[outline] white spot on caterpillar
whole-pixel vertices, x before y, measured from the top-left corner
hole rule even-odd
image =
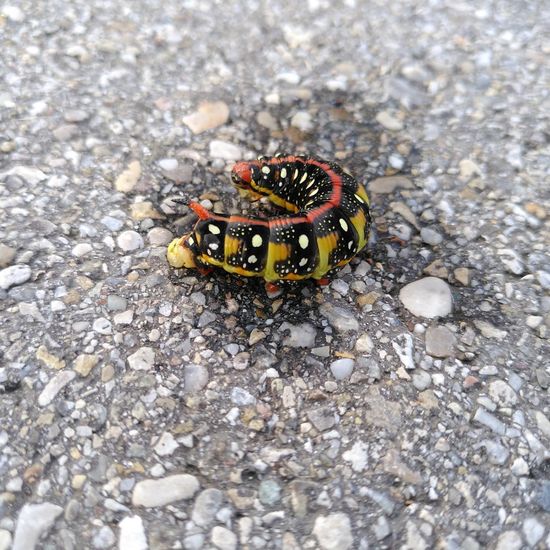
[[[257,262],[257,257],[255,255],[251,255],[250,257],[249,255],[248,262],[252,264],[253,264]]]
[[[299,172],[298,169],[295,169],[293,176],[293,178],[291,179],[295,180],[298,176]]]
[[[352,249],[354,244],[353,241],[349,241],[348,246],[349,249]]]
[[[261,236],[262,235],[256,234],[252,237],[252,246],[255,247],[260,247],[262,244],[263,240]]]
[[[309,194],[310,197],[312,197],[317,194],[319,190],[318,188],[314,188]]]
[[[355,198],[361,203],[362,203],[366,202],[357,194],[355,194]]]
[[[304,173],[301,179],[300,178],[300,183],[303,183],[306,179],[308,174],[306,173],[308,172],[304,172]]]
[[[213,242],[208,245],[209,248],[213,250],[217,250],[219,247],[218,243]]]
[[[209,232],[213,234],[220,234],[220,228],[213,224],[209,224],[208,227]]]
[[[313,179],[311,180],[310,180],[306,186],[306,189],[309,189],[315,182],[315,180]]]
[[[305,258],[305,257],[301,259],[299,263],[299,266],[303,266],[307,264],[308,260],[308,258]]]
[[[263,166],[261,170],[263,174],[269,174],[270,172],[270,167],[268,166]]]
[[[282,168],[280,173],[280,177],[284,179],[284,177],[285,179],[287,175],[287,171],[286,168]]]
[[[302,249],[306,249],[309,243],[309,239],[307,235],[304,234],[300,235],[300,236],[298,240],[299,244]]]
[[[190,236],[187,241],[189,245],[193,246],[195,242],[192,236]]]
[[[344,231],[348,231],[348,225],[344,219],[342,218],[340,218],[339,221],[340,225]]]

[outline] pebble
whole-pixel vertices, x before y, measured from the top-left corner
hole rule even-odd
[[[325,302],[318,308],[321,315],[328,319],[329,323],[336,331],[340,332],[359,331],[359,323],[355,314],[355,313],[345,308],[339,306],[335,306],[329,302]]]
[[[231,400],[235,405],[241,406],[254,405],[256,402],[256,398],[250,393],[242,388],[238,387],[233,387],[231,391]]]
[[[140,481],[135,485],[132,496],[132,504],[135,506],[143,506],[148,508],[164,506],[180,500],[186,500],[192,498],[199,489],[199,482],[195,476],[188,474],[176,474],[164,478],[152,480],[144,480]]]
[[[329,429],[333,427],[336,423],[335,416],[332,410],[328,407],[320,407],[307,411],[307,417],[309,420],[315,427],[319,431],[324,431]]]
[[[420,234],[422,241],[429,245],[434,246],[439,245],[443,241],[443,237],[440,233],[433,229],[428,227],[422,227]]]
[[[384,539],[390,535],[392,531],[391,532],[391,527],[385,516],[381,514],[376,521],[373,527],[373,531],[377,540],[380,541]]]
[[[136,352],[130,355],[127,360],[130,367],[134,370],[150,370],[154,366],[155,360],[155,351],[150,347],[145,346],[139,348]]]
[[[226,123],[229,117],[230,112],[227,104],[221,101],[212,102],[206,101],[201,103],[200,103],[196,111],[182,118],[182,122],[195,134],[198,134],[208,130],[216,128]]]
[[[104,549],[112,547],[116,541],[116,537],[114,533],[110,527],[106,525],[103,525],[94,536],[92,542],[94,547],[100,549]]]
[[[0,270],[0,289],[6,290],[14,286],[20,285],[28,281],[31,277],[31,269],[28,265],[17,264],[16,265],[10,266]]]
[[[387,194],[394,193],[396,189],[414,189],[414,186],[410,179],[403,176],[391,176],[387,177],[380,177],[370,181],[368,185],[368,189],[371,193],[380,194]]]
[[[62,389],[76,377],[75,371],[65,370],[60,372],[52,378],[48,382],[38,397],[38,405],[42,407],[49,405],[59,392]]]
[[[217,317],[215,313],[207,309],[207,310],[203,311],[198,320],[197,327],[202,328],[217,320]]]
[[[12,550],[33,550],[42,534],[46,533],[53,525],[57,517],[61,515],[63,511],[61,507],[48,502],[37,504],[25,504],[19,513],[14,537]]]
[[[451,313],[452,309],[452,297],[449,285],[440,279],[433,277],[427,277],[408,284],[402,288],[399,294],[400,299],[407,310],[408,310],[414,315],[427,318],[443,317]]]
[[[88,376],[91,371],[99,361],[99,357],[95,355],[89,354],[79,354],[75,360],[74,369],[80,376],[84,377]]]
[[[112,325],[110,321],[104,317],[100,317],[94,321],[92,328],[96,333],[104,335],[108,335],[112,333]]]
[[[517,531],[509,530],[511,531],[506,531],[501,534],[496,541],[495,550],[521,550],[523,544],[521,536]]]
[[[127,299],[114,294],[110,294],[107,298],[107,309],[110,311],[124,311],[127,306]]]
[[[12,546],[12,537],[10,532],[4,529],[0,528],[0,550],[9,550]]]
[[[215,526],[211,532],[211,540],[213,545],[217,548],[221,550],[237,550],[237,538],[235,534],[227,528],[220,526]]]
[[[286,331],[289,331],[289,335],[283,339],[283,345],[290,347],[297,348],[303,347],[304,348],[313,348],[315,345],[315,341],[317,332],[314,326],[308,323],[303,323],[296,325],[291,324],[285,321],[281,325],[279,329],[280,334]]]
[[[127,252],[139,249],[143,247],[144,243],[143,239],[140,234],[135,231],[131,230],[126,230],[121,233],[117,238],[117,244],[122,250]]]
[[[160,227],[154,227],[147,233],[147,237],[151,245],[156,246],[163,246],[168,244],[173,238],[172,232],[164,228]]]
[[[303,132],[307,132],[311,131],[314,127],[313,121],[311,115],[306,111],[298,111],[291,119],[290,123],[293,127],[297,128]]]
[[[88,243],[80,243],[73,247],[73,248],[71,252],[73,256],[78,257],[78,258],[83,257],[90,253],[93,249],[92,245]]]
[[[519,477],[523,476],[527,476],[530,472],[529,466],[526,461],[522,458],[518,456],[513,462],[511,466],[511,470],[514,475]]]
[[[506,431],[505,425],[498,419],[493,415],[480,406],[476,411],[474,415],[473,420],[478,422],[483,425],[489,428],[494,432],[499,435],[504,435]]]
[[[521,258],[517,252],[511,249],[502,249],[497,251],[501,261],[509,272],[518,276],[522,275],[525,270],[525,266]]]
[[[426,331],[425,336],[426,352],[433,357],[444,358],[452,355],[456,344],[456,338],[453,332],[444,326],[431,326]]]
[[[134,189],[139,180],[141,176],[141,165],[139,161],[135,160],[130,162],[126,170],[125,170],[119,175],[115,181],[115,189],[120,192],[128,193]]]
[[[113,318],[115,325],[129,325],[132,323],[134,314],[133,310],[130,309],[125,311],[115,314]]]
[[[470,269],[464,267],[460,267],[455,269],[453,273],[456,280],[457,281],[464,286],[469,286],[472,278],[472,273]]]
[[[403,123],[398,119],[394,117],[387,111],[380,111],[376,116],[376,121],[380,124],[385,128],[391,131],[399,131],[403,129]]]
[[[412,378],[412,382],[414,386],[417,390],[422,391],[428,388],[432,384],[432,379],[429,373],[423,370],[418,370],[413,374]]]
[[[367,465],[368,460],[368,456],[367,452],[368,448],[367,444],[361,441],[356,441],[350,449],[344,452],[342,456],[344,460],[351,463],[352,470],[356,472],[360,472],[364,470]]]
[[[488,390],[489,396],[491,400],[501,407],[511,407],[517,403],[517,394],[507,383],[501,380],[494,380],[490,382]]]
[[[203,389],[207,384],[209,380],[209,373],[207,368],[201,365],[195,364],[187,364],[184,369],[184,389],[186,393],[196,393]]]
[[[259,125],[273,131],[277,131],[279,129],[279,125],[276,119],[272,114],[267,111],[261,111],[257,114],[256,119]]]
[[[140,516],[135,515],[126,517],[120,521],[119,526],[120,531],[119,546],[119,550],[147,550],[148,546],[147,539],[142,520]]]
[[[156,454],[163,457],[172,455],[175,450],[179,447],[179,443],[175,440],[172,434],[168,432],[163,432],[159,438],[157,442],[153,448]]]
[[[90,115],[86,111],[78,109],[72,109],[64,112],[64,121],[71,123],[77,123],[82,122],[88,119]]]
[[[58,370],[64,368],[66,365],[65,361],[59,358],[53,354],[49,352],[47,348],[43,345],[40,345],[36,352],[36,358],[40,360],[45,364],[53,369]]]
[[[4,268],[10,265],[15,257],[16,253],[16,249],[6,245],[0,243],[0,268]]]
[[[123,227],[124,223],[123,221],[117,218],[110,216],[105,216],[101,219],[101,223],[106,227],[113,232],[120,230]]]
[[[472,178],[472,176],[481,176],[482,172],[479,166],[475,162],[470,159],[464,159],[459,162],[459,168],[460,176],[463,181],[466,181]]]
[[[335,360],[331,363],[330,368],[333,375],[336,380],[344,380],[350,377],[353,371],[355,363],[353,359],[347,358],[343,358]]]
[[[535,547],[541,539],[544,534],[545,529],[543,525],[534,517],[530,517],[525,519],[523,523],[523,532],[528,543],[530,547]]]
[[[273,506],[279,502],[281,498],[281,487],[276,481],[271,479],[267,479],[262,481],[259,486],[258,491],[259,500],[263,504],[267,506]]]
[[[179,164],[177,159],[171,158],[163,158],[165,159],[160,159],[158,162],[159,167],[163,170],[168,171],[172,171],[176,169],[177,169]]]
[[[242,153],[241,148],[231,143],[219,140],[212,140],[209,145],[209,153],[211,157],[216,158],[220,158],[226,160],[234,161],[239,159],[242,157]]]
[[[474,320],[474,324],[480,331],[483,336],[487,338],[493,338],[499,340],[503,340],[508,334],[506,330],[499,329],[490,323],[486,321],[478,320]]]
[[[25,181],[32,186],[34,186],[38,184],[42,181],[48,178],[48,176],[38,168],[23,166],[15,166],[9,170],[0,174],[0,180],[2,180],[8,176],[16,176],[21,178]]]
[[[366,332],[357,339],[355,346],[356,351],[360,353],[370,354],[374,348],[374,344],[370,336]]]
[[[6,5],[2,7],[1,14],[11,21],[16,23],[20,23],[25,21],[25,15],[23,11],[17,6],[13,5]]]
[[[347,515],[341,512],[337,512],[326,516],[318,516],[314,524],[313,533],[317,539],[322,550],[347,550],[351,548],[353,544],[353,538],[350,519]]]
[[[208,488],[201,492],[196,499],[192,513],[191,518],[195,524],[203,527],[207,527],[214,521],[223,501],[223,492],[216,488]]]
[[[411,370],[415,369],[414,359],[413,356],[414,348],[412,336],[408,333],[405,333],[400,335],[392,342],[392,346],[397,354],[399,359],[402,364],[406,369]],[[405,379],[409,379],[408,375],[405,375]]]

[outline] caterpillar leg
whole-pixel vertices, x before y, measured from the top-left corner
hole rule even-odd
[[[316,280],[316,284],[319,286],[326,286],[329,284],[330,280],[330,279],[325,277]]]
[[[283,290],[281,286],[275,283],[271,282],[267,282],[266,281],[265,286],[266,293],[269,298],[273,299],[277,297],[281,294]]]
[[[196,268],[202,276],[207,276],[211,274],[215,268],[209,267],[210,268],[197,266],[197,268]]]

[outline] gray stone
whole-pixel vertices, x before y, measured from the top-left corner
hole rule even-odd
[[[239,406],[245,406],[252,405],[256,403],[256,398],[251,394],[247,391],[242,388],[238,387],[233,387],[231,391],[231,401],[235,404]]]
[[[38,397],[38,405],[42,407],[49,405],[59,392],[76,377],[76,372],[66,370],[68,371],[62,371],[55,375],[46,385]]]
[[[6,290],[14,286],[20,285],[26,282],[30,279],[32,273],[30,266],[17,264],[17,265],[10,266],[0,270],[0,289]]]
[[[443,238],[440,233],[433,229],[428,227],[422,227],[420,234],[423,241],[424,242],[432,246],[440,245],[443,240]]]
[[[530,547],[535,547],[541,539],[544,534],[545,529],[543,525],[534,517],[530,517],[525,519],[523,523],[523,532],[528,543]]]
[[[199,482],[196,477],[188,474],[176,474],[161,479],[149,480],[145,480],[138,482],[134,488],[132,498],[132,504],[135,506],[142,506],[147,508],[164,506],[180,500],[187,500],[193,497],[200,487]]]
[[[359,324],[355,314],[348,309],[339,306],[335,306],[328,302],[324,302],[319,308],[320,314],[327,318],[330,324],[336,331],[340,332],[359,331]]]
[[[521,536],[518,531],[509,530],[501,533],[496,542],[495,550],[521,550],[523,544]]]
[[[289,331],[289,335],[283,339],[283,345],[297,348],[299,347],[310,348],[314,347],[317,333],[316,329],[309,323],[303,323],[295,325],[289,323],[285,321],[280,325],[279,332]]]
[[[432,379],[429,373],[424,370],[420,369],[413,374],[412,379],[414,387],[418,390],[422,391],[426,389],[431,385]]]
[[[209,145],[209,152],[210,156],[214,158],[218,158],[226,160],[237,160],[242,157],[242,153],[240,147],[231,143],[219,140],[212,140]]]
[[[121,233],[117,238],[117,243],[119,247],[125,252],[132,251],[142,248],[144,245],[143,239],[140,234],[135,231],[131,230],[126,230]]]
[[[166,245],[171,242],[173,238],[173,234],[168,230],[164,228],[160,227],[155,227],[148,231],[147,237],[151,245],[156,246],[161,246]]]
[[[318,516],[315,521],[313,532],[322,550],[347,550],[351,548],[353,544],[353,538],[350,519],[347,515],[341,512],[337,512],[324,516]]]
[[[353,471],[360,472],[364,470],[367,464],[368,460],[368,456],[367,451],[368,449],[367,444],[361,441],[356,441],[351,448],[343,453],[342,457],[345,461],[350,462],[352,467]]]
[[[200,316],[197,325],[200,329],[212,323],[217,320],[216,314],[209,310],[205,310]]]
[[[113,546],[116,541],[116,537],[114,533],[110,527],[106,525],[103,525],[94,536],[92,542],[94,548],[103,549],[109,548]]]
[[[209,381],[209,373],[207,368],[201,365],[193,364],[186,364],[184,371],[184,389],[186,393],[196,393],[203,389]]]
[[[202,527],[208,527],[215,519],[216,515],[221,507],[223,500],[223,493],[218,489],[214,488],[210,488],[202,491],[197,497],[193,509],[191,519],[198,525]]]
[[[355,363],[354,359],[345,358],[341,358],[343,359],[338,359],[332,362],[330,366],[332,374],[336,380],[344,380],[350,377],[353,371]]]
[[[504,435],[506,430],[505,426],[500,420],[480,406],[476,411],[474,415],[473,420],[478,422],[484,425],[489,428],[494,432],[499,435]]]
[[[318,431],[324,431],[329,429],[333,427],[336,423],[335,417],[333,411],[328,407],[320,407],[307,411],[307,416],[310,421],[315,427]]]
[[[154,366],[155,358],[155,351],[150,347],[145,346],[140,348],[134,353],[129,356],[127,360],[130,367],[135,370],[150,370]]]
[[[451,332],[446,326],[432,326],[427,329],[425,336],[426,352],[434,357],[444,358],[452,355],[456,344],[456,338],[453,332]]]
[[[281,497],[281,487],[276,481],[271,479],[268,479],[261,482],[258,489],[259,499],[261,503],[267,506],[272,506],[276,504],[280,501]]]
[[[220,550],[237,550],[237,536],[233,532],[226,528],[221,526],[215,526],[212,530],[210,535],[211,539],[213,545]]]
[[[114,294],[110,294],[107,298],[107,309],[110,311],[124,311],[127,306],[127,299]]]
[[[163,457],[172,455],[175,450],[179,447],[179,443],[174,439],[173,435],[169,432],[163,432],[153,448],[156,454]]]
[[[60,506],[45,502],[40,504],[25,504],[19,513],[14,537],[12,550],[33,550],[37,544],[40,536],[48,531],[53,525],[57,517],[62,514],[63,510]]]
[[[517,395],[513,389],[505,382],[501,380],[494,380],[490,382],[488,390],[489,396],[498,406],[503,407],[510,407],[516,404],[517,400]]]
[[[401,289],[399,296],[406,309],[416,316],[428,318],[443,317],[450,314],[452,310],[452,297],[449,285],[440,279],[433,277],[427,277],[408,284]]]

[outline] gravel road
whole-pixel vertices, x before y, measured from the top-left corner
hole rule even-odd
[[[550,63],[550,12],[544,0],[279,1],[133,0],[6,0],[0,10],[0,549],[307,549],[338,550],[376,548],[502,550],[550,547]],[[375,229],[370,246],[321,289],[311,283],[289,284],[277,299],[268,298],[260,281],[169,268],[164,257],[167,243],[190,228],[194,218],[174,197],[197,200],[211,210],[236,213],[268,208],[243,201],[229,183],[232,162],[280,151],[313,154],[338,162],[368,186]]]

